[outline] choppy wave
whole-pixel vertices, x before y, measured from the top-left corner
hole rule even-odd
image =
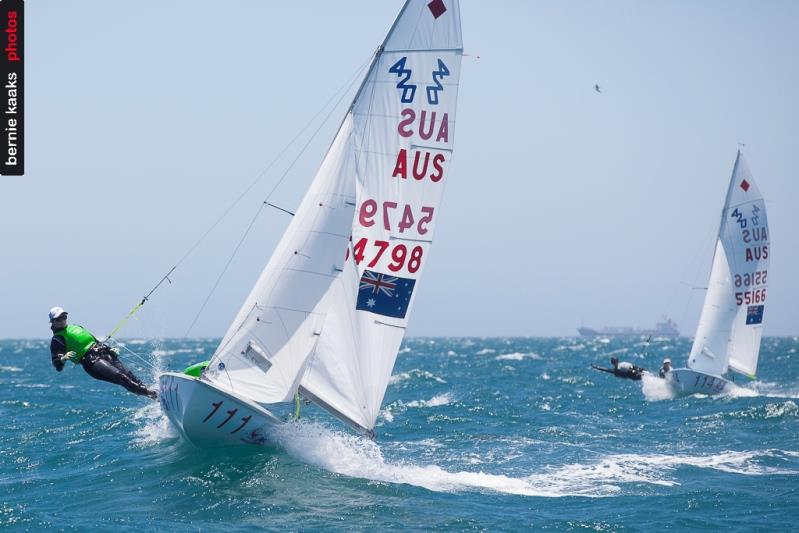
[[[169,421],[158,402],[151,402],[137,409],[132,417],[134,422],[139,428],[135,431],[134,444],[138,446],[150,446],[165,440],[179,437],[179,433]],[[147,380],[150,388],[158,389],[158,377],[164,370],[164,357],[170,355],[170,350],[161,350],[157,349],[152,351],[152,366]]]
[[[417,378],[422,378],[432,380],[442,384],[446,384],[445,380],[428,371],[416,368],[411,370],[392,375],[389,380],[389,384],[396,384],[400,382]]]
[[[420,408],[439,407],[447,405],[453,402],[453,396],[449,393],[444,393],[432,397],[428,400],[416,400],[405,402],[398,400],[388,405],[381,410],[380,414],[385,421],[389,422],[393,422],[396,415],[405,411],[410,408]]]
[[[672,388],[667,384],[665,380],[657,376],[647,373],[645,373],[642,377],[641,383],[644,396],[648,401],[660,401],[674,398],[675,394]]]
[[[799,399],[799,387],[795,386],[785,386],[787,385],[773,382],[755,381],[748,386],[754,391],[755,391],[757,395],[767,397],[793,399]]]
[[[495,357],[496,360],[509,360],[520,361],[526,358],[536,360],[540,360],[541,356],[534,352],[512,352],[514,353],[502,354]]]
[[[134,434],[133,445],[145,447],[155,445],[165,440],[179,437],[179,433],[169,421],[157,402],[152,402],[136,410],[133,415],[132,419],[135,425],[138,426]]]
[[[156,405],[131,395],[122,388],[93,380],[80,370],[56,373],[49,361],[46,341],[0,343],[0,364],[24,370],[0,369],[0,411],[5,427],[0,438],[0,485],[10,487],[0,508],[0,528],[18,517],[23,529],[51,529],[54,509],[64,529],[97,529],[96,505],[110,505],[126,514],[109,518],[100,529],[124,522],[152,532],[175,527],[176,515],[204,530],[226,523],[233,529],[259,528],[266,516],[272,529],[290,529],[300,523],[319,530],[340,528],[345,514],[348,522],[369,524],[371,528],[440,529],[451,528],[497,530],[600,528],[607,531],[660,528],[686,511],[698,530],[719,528],[714,517],[728,515],[740,529],[790,530],[797,521],[798,495],[786,489],[799,483],[799,452],[795,432],[799,418],[799,377],[792,339],[764,339],[760,381],[744,383],[746,397],[708,396],[658,402],[644,401],[639,383],[592,372],[588,365],[628,349],[626,357],[645,368],[658,369],[663,356],[675,357],[690,350],[687,338],[636,348],[639,339],[614,339],[608,344],[577,338],[521,338],[477,339],[406,339],[378,421],[379,443],[361,439],[317,406],[303,410],[304,422],[280,429],[280,441],[270,446],[199,450],[183,442]],[[139,377],[152,384],[161,369],[181,369],[214,350],[217,340],[127,342],[142,360],[125,351],[124,359]],[[79,504],[60,501],[60,497],[83,490]],[[576,504],[585,520],[573,521]],[[10,353],[22,345],[31,347],[16,356]],[[778,494],[781,508],[768,507]],[[546,497],[543,507],[529,498]],[[448,505],[428,505],[432,497]],[[755,512],[739,513],[742,503]],[[540,353],[542,361],[521,354]]]
[[[770,403],[763,405],[750,407],[746,409],[737,411],[716,413],[711,415],[692,417],[695,420],[712,420],[735,419],[743,419],[766,420],[784,418],[799,418],[799,406],[791,400],[779,403]]]
[[[448,471],[434,464],[418,465],[403,461],[387,460],[378,444],[363,438],[333,430],[320,423],[289,424],[280,430],[279,442],[293,457],[338,474],[381,482],[411,485],[438,492],[486,491],[523,496],[554,497],[576,496],[591,497],[609,497],[623,493],[626,485],[651,485],[668,487],[680,484],[675,475],[680,468],[693,467],[749,476],[768,475],[799,475],[799,470],[773,467],[760,464],[764,459],[794,456],[794,452],[782,452],[778,450],[754,451],[727,451],[710,455],[649,455],[627,454],[612,455],[587,464],[579,463],[563,465],[527,475],[515,476],[477,471]],[[466,463],[481,462],[472,457]]]
[[[403,404],[407,407],[414,408],[435,407],[447,405],[453,401],[451,394],[447,393],[442,393],[444,394],[437,395],[428,400],[416,400]]]

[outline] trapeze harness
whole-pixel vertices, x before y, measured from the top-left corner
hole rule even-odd
[[[62,337],[67,351],[76,353],[70,359],[74,364],[80,364],[89,375],[96,379],[113,383],[121,386],[135,394],[156,398],[156,393],[148,389],[146,385],[128,369],[122,363],[115,352],[108,346],[97,341],[89,331],[78,325],[68,325],[64,329],[54,332],[54,336]]]

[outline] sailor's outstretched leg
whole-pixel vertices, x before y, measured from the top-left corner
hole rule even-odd
[[[140,379],[122,363],[117,354],[114,350],[107,346],[103,345],[100,352],[101,356],[129,378],[132,381],[146,388],[144,382]]]
[[[116,384],[122,386],[132,393],[139,395],[147,396],[153,399],[157,399],[157,393],[149,389],[137,379],[135,381],[105,358],[96,354],[88,353],[82,361],[82,365],[85,371],[91,376],[96,379]]]

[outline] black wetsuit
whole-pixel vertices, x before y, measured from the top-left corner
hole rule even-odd
[[[147,388],[145,384],[121,363],[115,351],[106,345],[98,342],[81,358],[80,364],[89,375],[96,379],[113,383],[122,386],[132,393],[149,397],[153,399],[157,399],[157,393]],[[52,363],[58,372],[63,371],[64,363],[60,360],[67,350],[62,337],[56,335],[52,338],[50,347]]]
[[[623,371],[616,368],[609,368],[601,367],[591,364],[594,369],[613,374],[614,376],[625,379],[637,380],[641,380],[645,369],[640,367],[634,366],[628,371]]]

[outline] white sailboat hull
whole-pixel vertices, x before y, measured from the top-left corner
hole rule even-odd
[[[730,392],[736,385],[730,381],[720,376],[700,372],[686,368],[672,369],[666,376],[666,381],[677,396],[685,396],[693,394],[697,394],[716,395]]]
[[[206,448],[246,444],[267,444],[273,442],[273,431],[284,423],[270,412],[254,402],[233,395],[208,382],[180,373],[164,373],[159,378],[160,387],[159,400],[163,411],[185,439],[197,447]]]

